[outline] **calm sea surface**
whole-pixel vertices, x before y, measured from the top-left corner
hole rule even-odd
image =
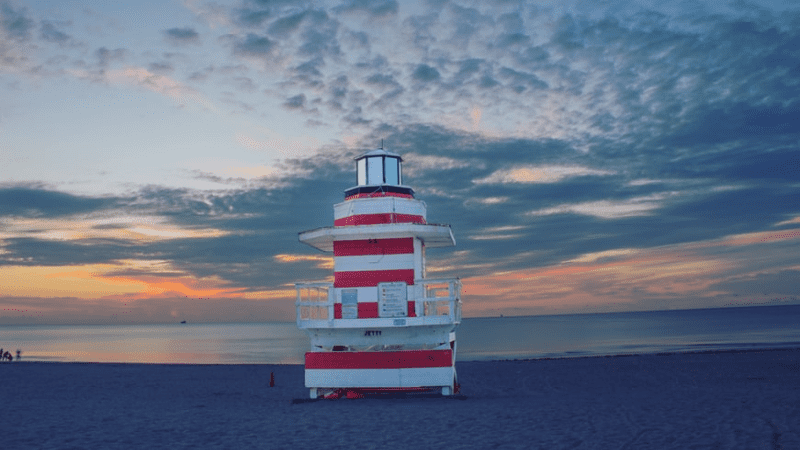
[[[457,356],[460,361],[527,358],[588,356],[732,349],[800,347],[800,305],[692,310],[464,319],[457,332]],[[309,338],[292,323],[236,323],[232,324],[181,324],[78,326],[28,325],[0,326],[0,347],[11,351],[22,350],[22,360],[44,361],[245,364],[249,363],[302,364]]]

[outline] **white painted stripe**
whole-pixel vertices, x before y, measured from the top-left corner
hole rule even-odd
[[[414,368],[392,369],[305,369],[305,387],[310,388],[364,388],[441,386],[452,386],[455,372],[454,367],[442,367],[440,368]]]
[[[405,238],[412,237],[423,240],[426,248],[454,246],[456,243],[450,225],[402,223],[395,223],[391,224],[382,224],[336,227],[325,227],[298,233],[299,241],[326,252],[333,251],[333,240],[352,240],[375,239]]]
[[[387,255],[340,256],[334,258],[334,272],[349,272],[366,271],[387,270],[414,269],[414,253],[407,254]]]
[[[426,219],[426,204],[420,200],[391,197],[382,197],[378,198],[356,199],[334,205],[334,220],[355,215],[390,213],[404,214],[421,216]]]
[[[350,290],[354,289],[357,290],[357,300],[359,303],[363,302],[370,303],[376,303],[378,300],[378,292],[376,286],[372,286],[368,287],[337,288],[334,290],[336,298],[335,303],[342,303],[341,294],[342,289]]]

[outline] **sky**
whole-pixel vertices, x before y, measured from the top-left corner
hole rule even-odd
[[[464,317],[655,310],[800,303],[800,5],[785,1],[408,1],[165,0],[128,2],[0,0],[0,324],[285,321],[294,320],[294,282],[332,279],[333,257],[298,242],[297,232],[333,224],[333,207],[356,182],[353,157],[381,145],[404,156],[404,180],[428,206],[428,223],[451,223],[457,247],[428,251],[428,277],[461,277]]]

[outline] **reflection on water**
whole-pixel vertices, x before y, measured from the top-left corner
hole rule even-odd
[[[800,305],[759,307],[623,313],[464,319],[457,332],[458,339],[457,358],[462,361],[475,360],[608,355],[726,349],[800,347]],[[50,361],[164,363],[232,364],[301,364],[309,343],[307,336],[292,323],[123,325],[102,326],[0,326],[0,346],[13,352],[21,348],[23,360]]]
[[[474,360],[612,355],[734,349],[800,347],[800,305],[614,313],[497,318],[480,318],[465,320],[458,331],[459,360]]]
[[[294,323],[247,323],[243,324],[172,324],[93,326],[12,326],[5,329],[1,345],[23,349],[23,360],[97,362],[176,363],[221,364],[263,363],[286,364],[300,364],[308,343],[305,334],[298,330]]]

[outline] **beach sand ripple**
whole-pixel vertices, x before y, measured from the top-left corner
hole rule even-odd
[[[800,449],[800,349],[489,362],[458,362],[457,367],[465,401],[443,398],[374,398],[296,403],[291,400],[307,398],[301,365],[171,365],[14,362],[0,365],[0,377],[4,392],[0,414],[3,432],[0,447],[11,449],[34,448],[293,448],[415,448],[513,448],[638,449],[647,448]],[[275,375],[276,387],[269,388],[270,372]]]

